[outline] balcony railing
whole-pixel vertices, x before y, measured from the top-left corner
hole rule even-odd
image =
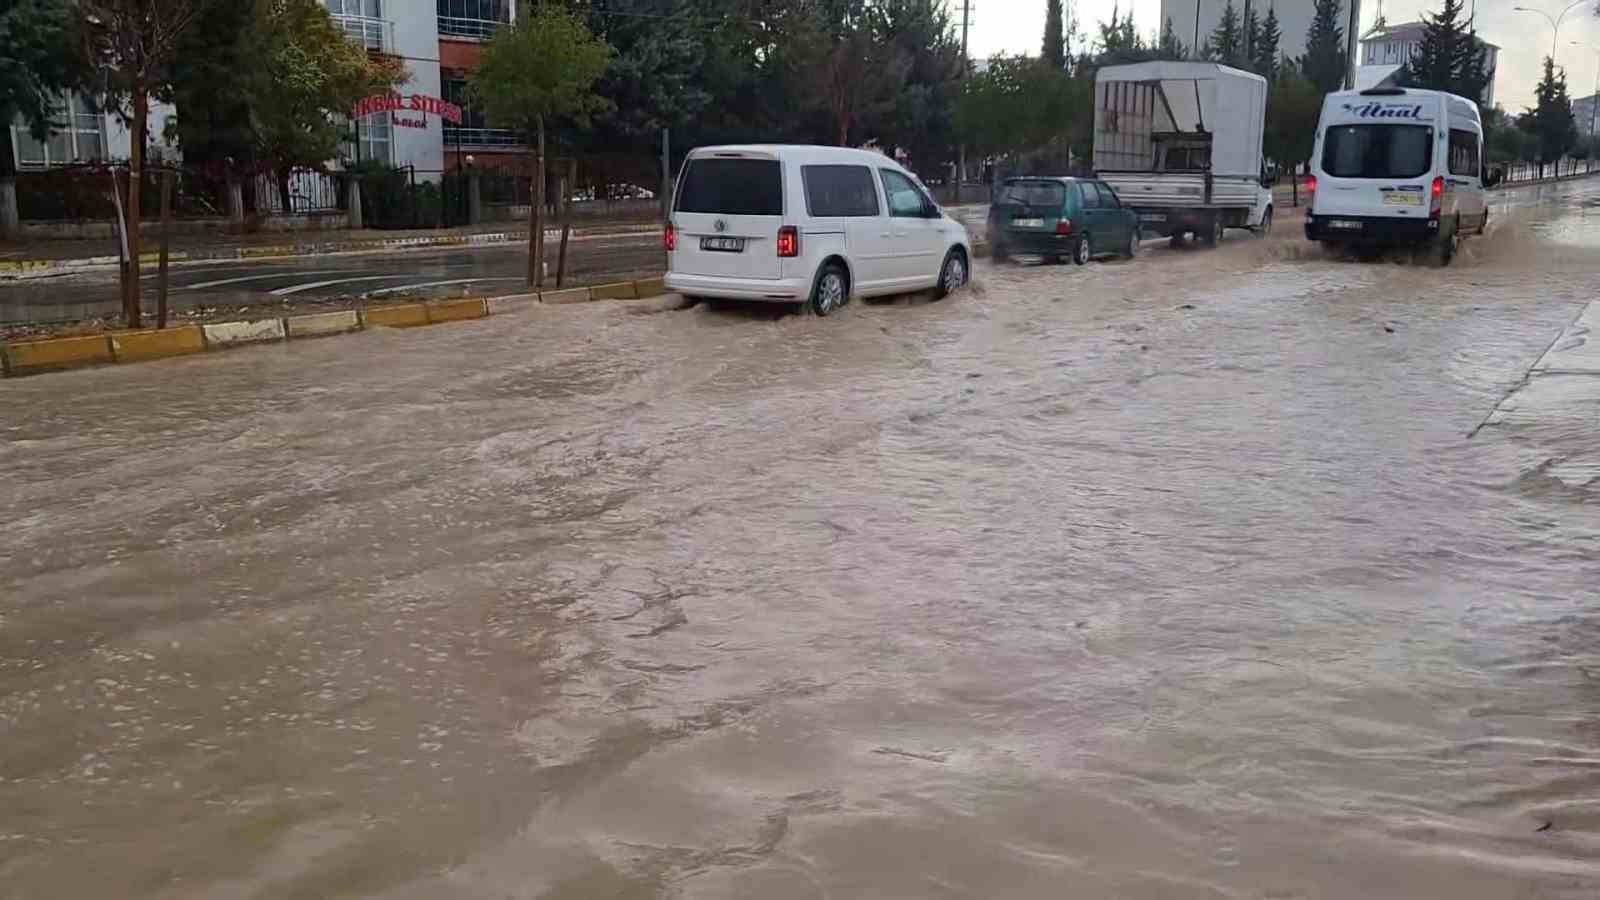
[[[447,124],[443,128],[443,140],[445,148],[452,149],[459,145],[464,148],[487,148],[526,147],[524,136],[518,131],[506,129],[462,127],[458,127]]]
[[[438,33],[444,37],[462,37],[484,39],[490,38],[499,27],[509,23],[499,20],[478,18],[438,16]]]
[[[395,33],[394,24],[387,20],[365,16],[336,15],[332,16],[336,25],[343,30],[351,40],[369,50],[385,53],[393,53],[395,48]]]

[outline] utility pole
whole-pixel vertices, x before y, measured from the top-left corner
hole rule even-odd
[[[1350,5],[1349,22],[1347,31],[1345,89],[1354,89],[1357,60],[1360,14],[1360,0],[1348,0]]]
[[[970,19],[970,0],[962,0],[962,25],[961,48],[962,57],[961,66],[961,77],[964,81],[969,76],[970,64],[968,53],[968,38]],[[958,158],[958,168],[955,179],[953,201],[958,206],[962,200],[962,189],[965,176],[966,156],[965,135],[959,143]]]

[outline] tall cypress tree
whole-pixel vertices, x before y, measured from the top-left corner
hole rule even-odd
[[[1407,64],[1402,77],[1407,84],[1432,90],[1451,91],[1454,86],[1456,72],[1461,59],[1460,45],[1464,38],[1463,30],[1458,21],[1462,6],[1460,0],[1444,0],[1443,9],[1437,14],[1424,16],[1425,28],[1417,49]]]
[[[1242,22],[1242,44],[1236,65],[1259,74],[1265,74],[1256,69],[1256,49],[1260,43],[1262,27],[1260,19],[1254,6],[1247,6]]]
[[[1538,159],[1543,175],[1543,165],[1559,161],[1577,142],[1578,132],[1571,108],[1564,72],[1557,73],[1551,58],[1545,57],[1543,77],[1536,89],[1537,106],[1529,111],[1525,118],[1531,119],[1530,130],[1538,141]]]
[[[1347,55],[1345,51],[1344,30],[1340,23],[1342,19],[1342,3],[1338,0],[1315,0],[1313,20],[1307,32],[1306,53],[1301,57],[1300,70],[1323,93],[1339,90],[1343,85],[1346,75]]]
[[[1042,50],[1042,58],[1056,69],[1065,69],[1066,51],[1062,0],[1048,0]]]
[[[1269,6],[1269,10],[1261,25],[1260,31],[1254,46],[1253,63],[1252,67],[1255,72],[1273,81],[1278,75],[1281,37],[1280,25],[1273,6]]]
[[[1237,65],[1243,50],[1243,32],[1240,18],[1232,0],[1227,0],[1218,23],[1210,37],[1209,44],[1215,59],[1225,64]]]
[[[1170,16],[1166,21],[1160,36],[1157,50],[1161,59],[1181,60],[1186,57],[1188,49],[1176,34]]]

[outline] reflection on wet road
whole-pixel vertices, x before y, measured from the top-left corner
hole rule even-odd
[[[1449,270],[1328,260],[1293,233],[1088,267],[987,267],[973,290],[943,303],[856,304],[829,320],[606,305],[551,308],[420,332],[388,332],[0,383],[0,797],[0,897],[123,895],[133,897],[379,896],[403,898],[600,897],[1593,898],[1600,890],[1600,484],[1572,463],[1597,459],[1600,385],[1569,385],[1558,416],[1519,415],[1473,432],[1594,297],[1600,233],[1583,219],[1588,188],[1566,187],[1505,208]]]

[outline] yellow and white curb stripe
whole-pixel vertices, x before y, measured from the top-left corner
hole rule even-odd
[[[0,344],[0,371],[8,378],[96,365],[138,362],[214,351],[252,344],[302,340],[380,327],[409,328],[477,319],[509,312],[530,302],[568,304],[607,299],[632,299],[652,296],[665,292],[660,278],[488,298],[465,298],[393,305],[266,319],[180,326],[157,330],[117,331],[91,335],[22,340]]]

